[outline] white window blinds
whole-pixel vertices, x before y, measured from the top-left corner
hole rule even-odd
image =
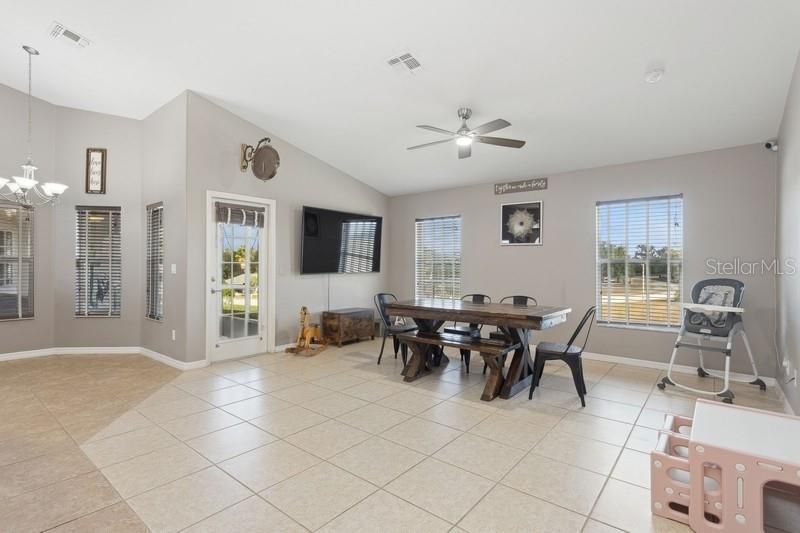
[[[162,320],[164,316],[164,306],[163,302],[164,292],[164,238],[163,215],[163,203],[158,203],[146,207],[146,301],[145,306],[146,318],[157,320]]]
[[[601,323],[639,327],[678,327],[681,321],[683,257],[683,208],[682,195],[607,202],[599,202],[596,207],[596,276],[597,320]]]
[[[84,317],[95,316],[119,317],[121,312],[121,211],[119,207],[94,207],[76,206],[76,236],[75,259],[76,268],[75,287],[75,315]]]
[[[457,216],[447,217],[416,219],[415,230],[416,243],[415,248],[415,297],[420,298],[443,298],[456,299],[460,297],[461,287],[461,217]]]
[[[341,239],[339,262],[339,272],[348,273],[374,272],[375,256],[375,241],[377,226],[377,220],[351,220],[342,222]]]
[[[0,205],[0,320],[30,318],[34,316],[34,278],[33,209],[14,205]]]

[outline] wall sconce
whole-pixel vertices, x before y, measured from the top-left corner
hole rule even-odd
[[[245,172],[252,164],[252,171],[255,177],[264,181],[271,179],[275,176],[280,165],[280,158],[278,152],[270,145],[271,139],[266,137],[259,141],[255,147],[245,144],[241,144],[240,163],[240,168],[241,172]]]

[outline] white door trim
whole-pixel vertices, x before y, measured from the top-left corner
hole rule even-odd
[[[266,304],[267,316],[264,324],[266,328],[267,350],[271,352],[275,350],[276,316],[276,201],[272,199],[217,191],[207,190],[206,199],[206,221],[205,274],[203,286],[205,297],[206,344],[205,359],[207,363],[211,362],[212,347],[215,346],[217,329],[208,308],[208,302],[209,280],[215,271],[217,265],[210,260],[210,251],[216,249],[216,241],[215,232],[210,231],[211,222],[215,218],[213,205],[215,200],[224,200],[264,207],[267,212],[267,218],[265,224],[267,247],[266,267],[267,271],[267,293]]]

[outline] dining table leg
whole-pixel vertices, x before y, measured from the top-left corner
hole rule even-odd
[[[444,359],[445,365],[448,361],[441,346],[417,343],[408,343],[412,353],[410,358],[402,373],[405,382],[411,382],[425,375],[431,371],[431,366],[440,366]],[[413,319],[418,327],[418,335],[435,334],[441,327],[445,321],[420,319]]]
[[[530,337],[530,330],[526,329],[509,327],[504,329],[511,338],[513,343],[519,343],[520,347],[516,349],[509,367],[499,395],[502,399],[507,399],[511,398],[521,391],[529,389],[530,387],[533,375],[533,362],[531,357],[529,345]]]
[[[481,398],[484,401],[490,401],[497,397],[500,393],[504,380],[503,372],[502,357],[496,354],[480,353],[481,356],[489,371]]]

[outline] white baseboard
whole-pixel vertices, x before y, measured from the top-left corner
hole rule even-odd
[[[588,352],[584,352],[583,357],[589,360],[594,360],[639,367],[663,370],[667,370],[668,366],[668,362],[662,362],[639,359]],[[698,368],[692,365],[673,365],[673,371],[684,374],[696,374]],[[730,374],[731,380],[738,381],[750,381],[753,379],[751,375],[732,372]],[[772,377],[760,376],[767,386],[777,387],[777,381]]]
[[[285,352],[287,348],[290,348],[295,346],[297,344],[293,343],[289,343],[285,344],[276,346],[273,353],[278,353]]]
[[[0,362],[21,359],[50,356],[65,355],[128,355],[133,354],[146,356],[154,360],[180,370],[185,371],[205,367],[209,363],[205,360],[186,362],[179,361],[168,356],[143,347],[56,347],[50,348],[15,352],[0,354]]]

